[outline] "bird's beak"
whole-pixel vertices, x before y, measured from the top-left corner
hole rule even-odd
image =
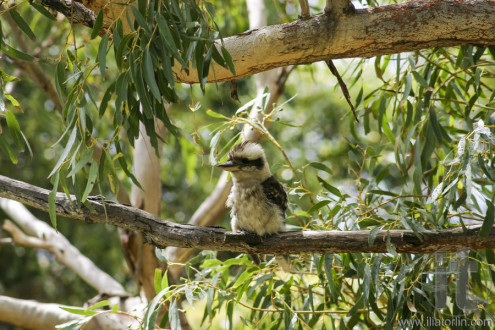
[[[216,166],[221,168],[223,170],[232,172],[235,171],[239,170],[239,164],[236,163],[232,161],[229,161],[225,162],[216,164]]]

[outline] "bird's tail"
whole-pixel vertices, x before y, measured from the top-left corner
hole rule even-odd
[[[291,272],[292,270],[292,265],[290,259],[288,255],[275,255],[275,258],[278,264],[279,264],[283,271],[287,272]]]

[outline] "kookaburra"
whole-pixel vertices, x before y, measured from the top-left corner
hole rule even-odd
[[[257,143],[247,141],[235,146],[230,152],[226,162],[217,164],[221,169],[232,172],[233,186],[226,205],[231,208],[231,225],[234,232],[241,231],[255,233],[262,236],[278,233],[286,230],[285,219],[285,214],[288,204],[286,192],[280,182],[271,174],[263,148]],[[277,261],[285,271],[290,271],[290,263],[287,256],[276,256]]]

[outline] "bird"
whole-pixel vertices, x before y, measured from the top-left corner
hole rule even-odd
[[[260,236],[272,235],[286,230],[285,215],[288,205],[287,195],[282,184],[271,174],[264,150],[257,142],[245,141],[235,146],[229,153],[226,162],[215,164],[223,170],[231,172],[233,182],[233,186],[227,199],[226,206],[231,209],[231,227],[234,232],[241,232],[254,233]],[[284,271],[291,272],[291,264],[288,256],[276,255],[275,258]]]

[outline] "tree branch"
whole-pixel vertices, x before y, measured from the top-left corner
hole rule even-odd
[[[73,24],[79,24],[87,26],[93,28],[96,18],[95,12],[92,10],[86,7],[81,3],[74,0],[41,0],[40,4],[61,13],[65,15],[69,21]]]
[[[55,329],[56,325],[83,318],[83,316],[74,314],[61,309],[61,307],[67,307],[76,308],[71,306],[62,306],[58,304],[43,303],[29,300],[18,299],[0,295],[0,321],[12,324],[23,329]],[[121,329],[134,328],[138,326],[136,320],[131,316],[123,314],[102,313],[94,317],[86,324],[85,328],[92,329]]]
[[[309,5],[308,0],[299,0],[300,5],[301,9],[301,18],[304,19],[308,19],[310,16],[310,9]]]
[[[21,327],[29,329],[54,329],[56,325],[82,318],[82,316],[73,314],[65,311],[61,309],[59,304],[44,304],[34,301],[30,301],[3,296],[0,296],[0,321],[9,323]]]
[[[378,232],[373,246],[368,245],[369,231],[365,230],[355,231],[311,231],[287,232],[263,238],[256,235],[230,232],[220,228],[204,227],[176,223],[164,220],[138,209],[108,201],[102,201],[98,198],[89,198],[88,202],[95,211],[91,211],[86,208],[77,209],[75,203],[71,203],[63,192],[56,195],[56,211],[58,215],[91,223],[104,223],[141,232],[148,242],[158,247],[173,246],[222,251],[257,254],[279,254],[373,252],[378,253],[388,252],[387,239],[399,253],[433,253],[439,251],[451,252],[467,249],[477,250],[487,248],[495,248],[495,227],[488,237],[479,237],[480,225],[470,226],[464,231],[461,227],[457,228],[421,233],[419,238],[412,230],[391,230]],[[48,190],[2,176],[0,176],[0,197],[12,199],[48,212]]]
[[[357,10],[352,14],[337,16],[326,14],[284,24],[274,25],[252,30],[223,39],[223,43],[232,57],[237,75],[235,77],[229,70],[218,65],[213,65],[214,74],[209,77],[209,82],[235,79],[282,66],[314,63],[322,60],[359,57],[369,57],[437,47],[455,46],[469,44],[487,46],[495,44],[495,1],[474,0],[470,1],[442,0],[422,0],[405,2],[393,5]],[[177,80],[182,82],[197,83],[198,79],[195,70],[190,70],[188,76],[178,63],[174,70]]]
[[[131,295],[126,292],[122,285],[115,280],[109,275],[96,266],[92,261],[85,256],[75,247],[60,233],[45,223],[38,219],[21,204],[9,199],[0,198],[0,208],[28,234],[26,235],[10,221],[4,221],[3,229],[9,232],[16,243],[34,248],[47,250],[55,255],[57,261],[71,269],[86,282],[97,290],[101,294],[105,293],[111,296],[116,296],[127,297]]]

